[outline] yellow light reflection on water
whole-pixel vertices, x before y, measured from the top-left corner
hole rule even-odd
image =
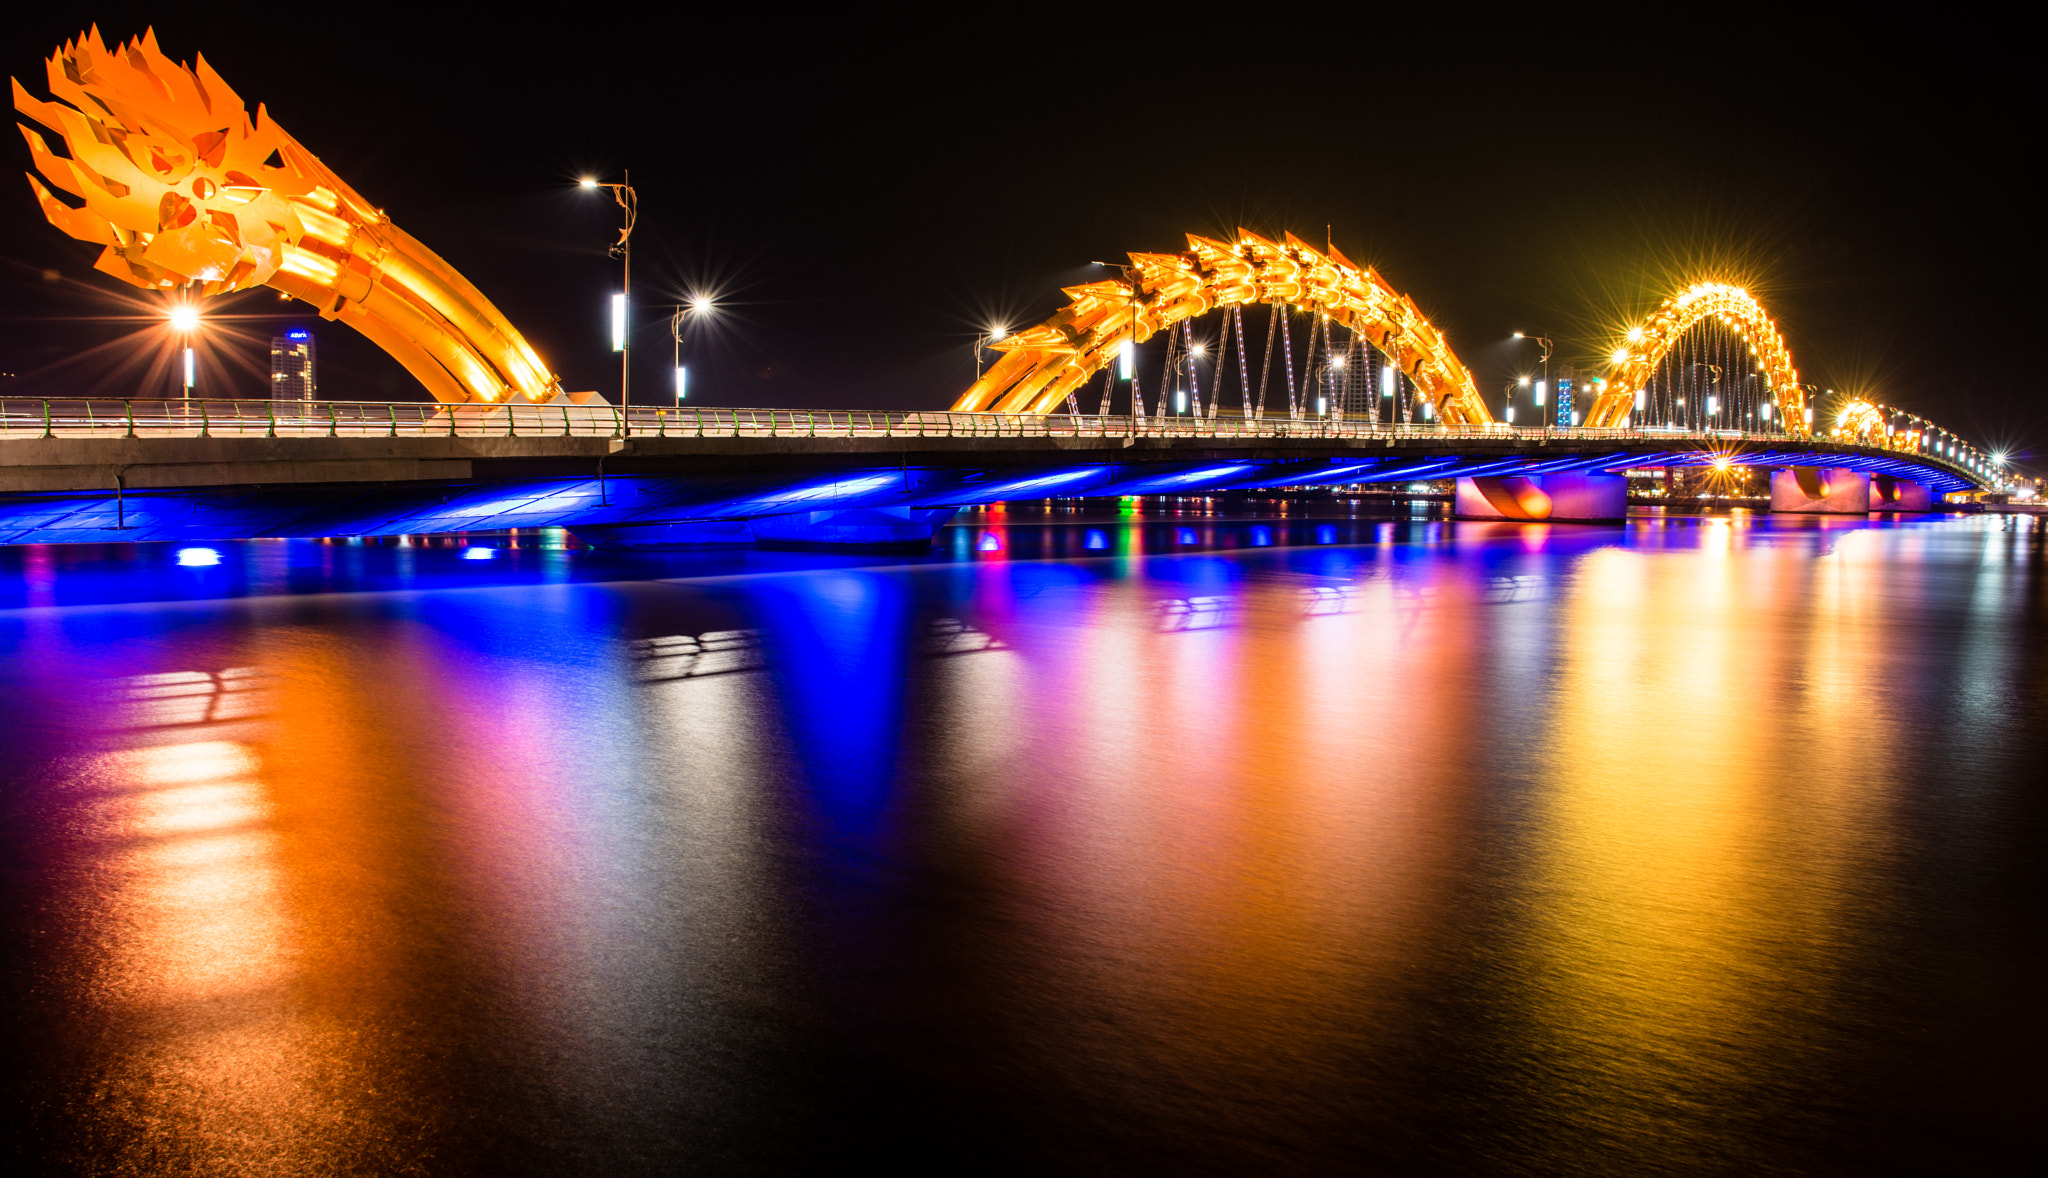
[[[1855,898],[1844,889],[1855,862],[1872,853],[1886,796],[1881,717],[1870,708],[1869,676],[1881,634],[1856,614],[1869,596],[1830,594],[1830,564],[1790,550],[1742,549],[1740,528],[1707,526],[1698,552],[1656,554],[1608,548],[1586,557],[1559,623],[1571,633],[1552,699],[1539,846],[1526,937],[1537,1058],[1574,1061],[1574,1082],[1541,1092],[1559,1121],[1593,1135],[1618,1131],[1616,1112],[1673,1127],[1742,1086],[1773,1082],[1757,1065],[1759,1041],[1774,1040],[1787,1070],[1816,1045],[1807,1027],[1822,1013],[1785,996],[1822,994],[1838,959],[1832,943]]]

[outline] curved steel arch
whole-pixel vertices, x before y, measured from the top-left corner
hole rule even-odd
[[[1337,250],[1318,251],[1290,233],[1279,243],[1240,228],[1231,243],[1189,233],[1189,249],[1181,254],[1132,253],[1128,277],[1062,289],[1071,301],[1051,318],[992,345],[1007,354],[955,401],[953,410],[1048,414],[1115,358],[1125,341],[1141,342],[1179,322],[1221,307],[1260,303],[1291,307],[1322,315],[1361,334],[1398,366],[1448,425],[1483,425],[1493,421],[1470,375],[1439,332],[1413,304],[1369,268],[1356,265]]]
[[[1806,432],[1805,395],[1788,349],[1770,316],[1744,289],[1721,283],[1701,283],[1665,300],[1649,317],[1628,332],[1627,341],[1615,352],[1603,392],[1597,397],[1583,424],[1590,427],[1620,427],[1629,424],[1637,395],[1674,345],[1687,330],[1709,317],[1719,317],[1736,329],[1749,346],[1778,404],[1781,417],[1794,432]]]

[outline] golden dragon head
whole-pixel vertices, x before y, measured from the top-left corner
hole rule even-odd
[[[48,86],[58,101],[41,102],[11,78],[15,109],[62,138],[69,158],[53,154],[41,133],[21,125],[40,178],[28,176],[47,219],[74,238],[106,246],[96,268],[137,286],[152,289],[189,289],[207,296],[257,286],[269,280],[305,231],[289,197],[307,195],[319,182],[285,163],[283,153],[296,146],[259,107],[254,118],[201,56],[195,67],[173,62],[159,51],[153,31],[109,51],[97,29],[65,45],[47,61]],[[77,208],[55,196],[42,180],[82,202]]]
[[[104,246],[96,268],[141,288],[192,292],[203,297],[267,285],[357,329],[404,364],[438,400],[453,402],[549,401],[562,395],[560,384],[517,330],[476,288],[431,250],[404,233],[257,107],[254,116],[201,56],[193,67],[165,58],[152,31],[110,51],[96,29],[61,47],[47,62],[48,87],[58,101],[40,101],[14,80],[15,109],[61,138],[67,153],[57,156],[39,131],[22,126],[37,172],[28,177],[46,217],[65,234]]]

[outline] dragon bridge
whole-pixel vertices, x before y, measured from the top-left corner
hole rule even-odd
[[[953,409],[1048,415],[1064,404],[1074,411],[1083,386],[1132,347],[1163,331],[1170,333],[1164,380],[1171,381],[1176,356],[1200,355],[1189,321],[1214,310],[1227,312],[1220,340],[1225,349],[1234,322],[1238,341],[1238,379],[1245,417],[1261,416],[1278,335],[1285,358],[1291,417],[1309,414],[1310,399],[1296,392],[1288,314],[1301,311],[1311,318],[1304,375],[1342,370],[1345,360],[1369,343],[1412,387],[1412,402],[1447,425],[1489,425],[1491,418],[1469,374],[1440,333],[1407,297],[1397,292],[1370,268],[1352,262],[1333,247],[1321,252],[1290,233],[1278,242],[1240,228],[1231,242],[1190,234],[1184,253],[1132,253],[1123,277],[1063,289],[1070,302],[1050,318],[991,345],[1006,354],[954,402]],[[1252,303],[1271,306],[1264,371],[1255,402],[1248,370],[1241,308]],[[1216,416],[1228,367],[1219,348],[1208,415]],[[1341,357],[1330,330],[1334,326],[1349,332]],[[1321,332],[1323,360],[1318,368],[1317,335]],[[1132,410],[1142,416],[1144,399],[1137,397]]]
[[[28,178],[50,223],[74,238],[105,246],[96,268],[140,288],[208,297],[265,285],[314,305],[323,317],[347,323],[391,354],[442,402],[548,402],[563,395],[559,381],[506,318],[449,264],[397,226],[257,107],[255,116],[201,56],[192,67],[172,61],[159,50],[153,31],[109,51],[96,28],[59,49],[47,62],[48,89],[58,101],[38,101],[16,79],[12,87],[15,109],[62,139],[67,155],[55,155],[41,133],[22,125],[38,173]],[[73,205],[50,192],[52,185],[80,203]]]
[[[1642,322],[1630,328],[1612,356],[1609,372],[1582,424],[1591,427],[1660,425],[1802,432],[1809,426],[1804,390],[1785,342],[1763,307],[1743,289],[1723,283],[1700,283],[1668,298]]]

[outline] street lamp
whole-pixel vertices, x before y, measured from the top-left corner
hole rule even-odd
[[[675,348],[674,362],[675,382],[675,398],[679,405],[686,397],[687,371],[680,358],[680,346],[683,341],[688,317],[692,315],[702,317],[711,314],[715,304],[709,295],[695,295],[688,305],[677,304],[671,319],[671,330]]]
[[[602,188],[610,190],[623,211],[624,221],[617,241],[610,249],[611,256],[623,262],[622,292],[614,297],[612,309],[613,349],[621,353],[621,411],[629,405],[630,356],[630,240],[637,218],[637,194],[630,184],[630,173],[628,169],[622,173],[623,180],[619,183],[605,183],[586,176],[579,181],[579,187],[588,190]]]
[[[1006,325],[994,325],[976,336],[973,348],[975,363],[976,381],[982,376],[983,350],[990,345],[1006,338],[1009,334]]]
[[[201,318],[196,305],[185,303],[174,306],[169,313],[169,323],[172,329],[180,334],[184,342],[182,359],[183,375],[182,397],[189,402],[195,383],[195,356],[191,337],[199,329]]]
[[[1543,372],[1543,380],[1536,386],[1534,403],[1539,412],[1539,416],[1546,434],[1548,434],[1550,425],[1547,414],[1540,412],[1544,409],[1546,393],[1550,385],[1549,365],[1554,345],[1551,339],[1538,335],[1527,335],[1521,332],[1515,332],[1512,337],[1518,340],[1529,339],[1538,344],[1542,350],[1541,361]]]

